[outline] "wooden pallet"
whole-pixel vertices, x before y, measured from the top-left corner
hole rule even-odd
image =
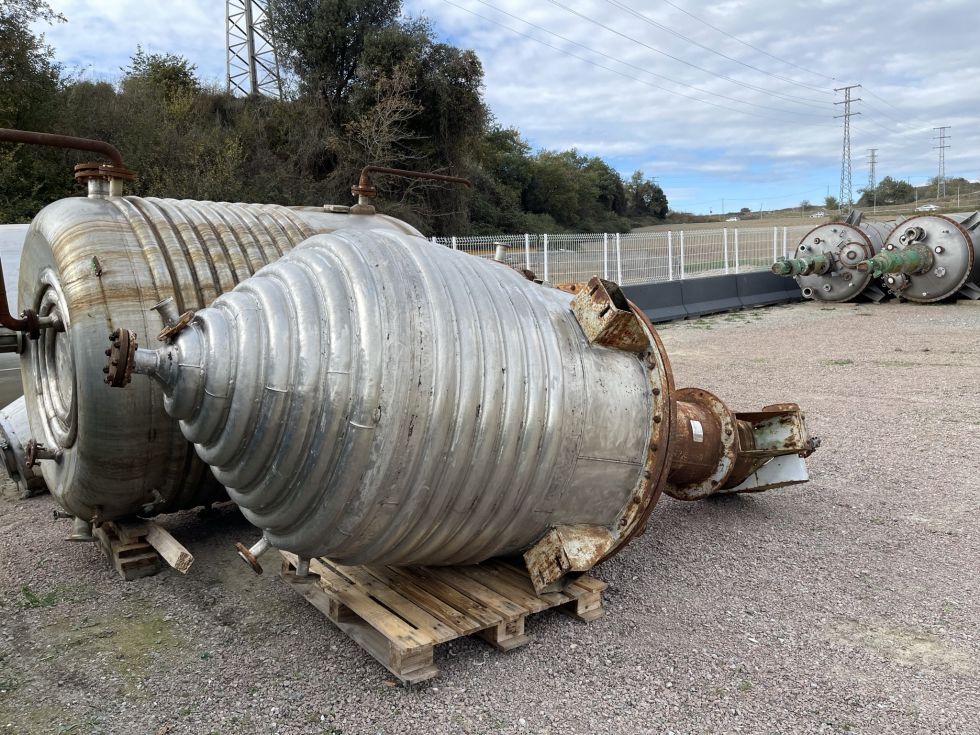
[[[553,607],[580,620],[591,621],[604,615],[601,595],[607,584],[584,575],[560,593],[536,594],[525,569],[498,559],[473,566],[455,567],[348,567],[320,559],[311,560],[309,576],[296,577],[296,556],[282,551],[283,560],[282,577],[405,685],[432,678],[439,672],[433,662],[433,646],[475,633],[500,650],[510,650],[530,642],[525,632],[525,617]]]
[[[149,544],[144,535],[129,533],[124,526],[108,522],[93,528],[93,534],[103,552],[108,558],[113,567],[122,578],[128,581],[156,574],[163,568],[163,560],[154,548]]]
[[[182,573],[186,573],[194,561],[193,556],[162,527],[150,521],[134,522],[105,522],[93,530],[93,535],[119,575],[128,581],[156,574],[167,564]]]

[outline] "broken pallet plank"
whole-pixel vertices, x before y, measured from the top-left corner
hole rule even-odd
[[[160,555],[169,565],[182,574],[186,574],[194,561],[193,555],[165,529],[153,522],[148,522],[146,526],[147,531],[145,536],[146,540]]]

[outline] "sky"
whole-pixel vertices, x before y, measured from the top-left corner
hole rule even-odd
[[[868,150],[877,147],[877,173],[924,184],[939,171],[934,126],[950,125],[945,175],[980,179],[980,48],[975,41],[980,12],[979,0],[716,0],[404,0],[405,14],[428,17],[441,40],[477,51],[485,70],[485,98],[499,125],[517,128],[534,149],[576,149],[583,154],[601,156],[627,177],[637,169],[662,185],[673,209],[703,213],[798,206],[803,199],[820,205],[828,192],[837,197],[840,188],[842,131],[843,94],[833,89],[857,83],[851,128],[854,198],[869,181]],[[69,22],[41,29],[67,68],[89,78],[115,80],[139,43],[146,51],[180,53],[195,64],[203,80],[225,83],[224,3],[219,0],[169,0],[160,3],[126,0],[49,0]]]

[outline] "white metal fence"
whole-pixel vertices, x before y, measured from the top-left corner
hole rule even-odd
[[[434,237],[431,241],[482,257],[493,258],[498,243],[508,247],[507,261],[535,272],[541,278],[554,283],[581,282],[598,275],[623,285],[664,281],[767,269],[777,257],[793,253],[801,237],[813,227],[809,226],[697,229],[621,234],[564,234]]]

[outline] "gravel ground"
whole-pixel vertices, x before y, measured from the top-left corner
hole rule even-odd
[[[0,503],[0,733],[598,733],[980,733],[980,461],[980,305],[806,305],[750,311],[669,325],[662,330],[679,386],[703,385],[742,411],[785,400],[800,401],[823,445],[810,460],[811,483],[760,495],[686,504],[664,498],[645,535],[595,573],[609,583],[606,617],[586,625],[549,611],[527,621],[533,643],[506,655],[468,638],[437,651],[441,677],[412,689],[394,687],[390,675],[271,573],[256,578],[235,558],[232,542],[257,535],[231,507],[206,517],[186,512],[162,521],[197,557],[186,578],[172,571],[126,584],[111,574],[94,546],[63,543],[68,522],[52,523],[50,497]]]

